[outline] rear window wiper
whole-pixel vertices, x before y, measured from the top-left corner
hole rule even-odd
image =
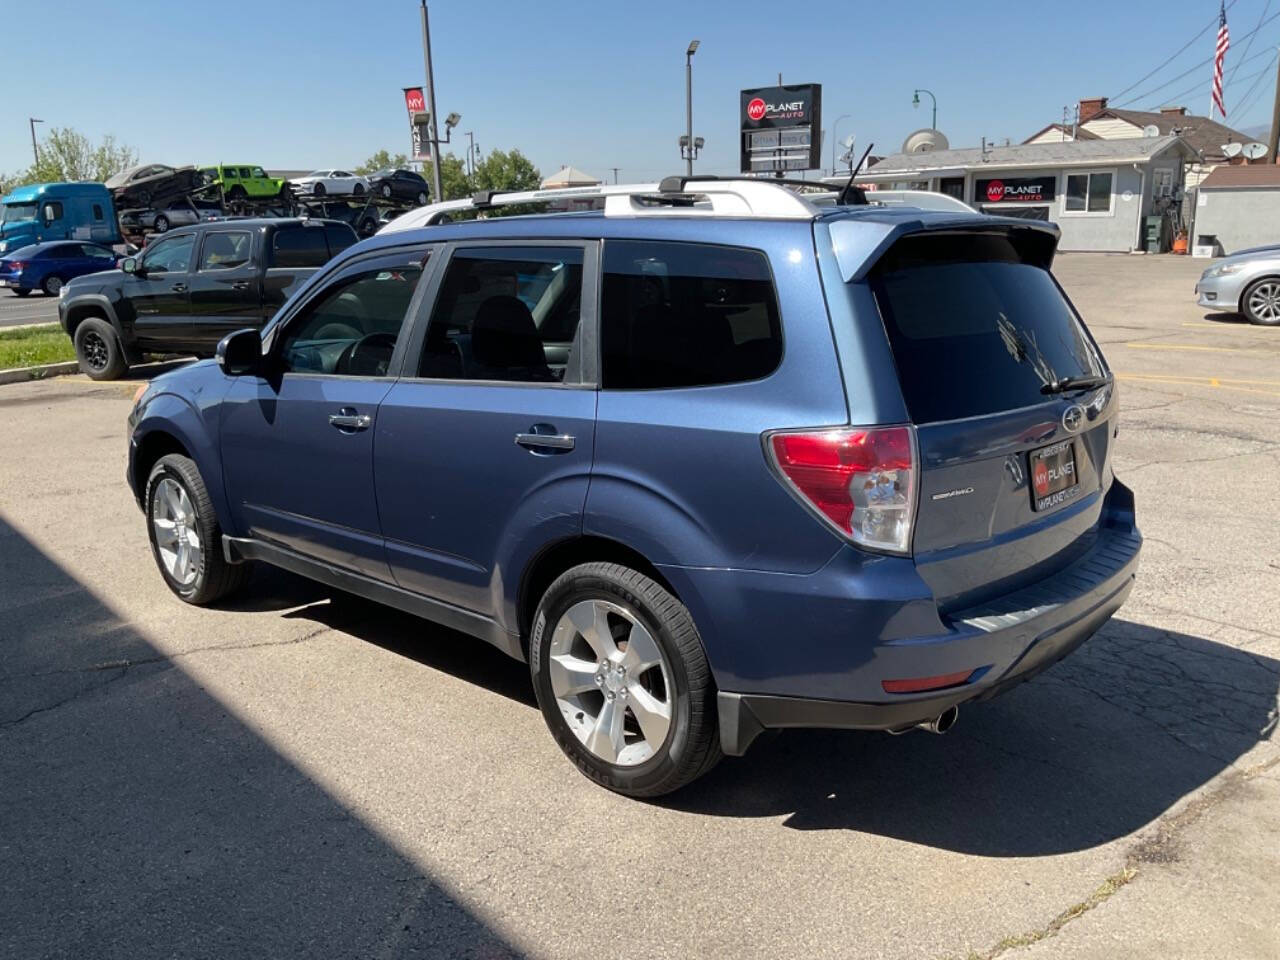
[[[1041,387],[1040,392],[1044,394],[1052,394],[1063,393],[1074,390],[1091,389],[1106,385],[1110,382],[1107,376],[1076,376],[1061,378],[1047,383]]]

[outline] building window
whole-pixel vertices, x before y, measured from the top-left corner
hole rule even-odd
[[[1092,213],[1110,213],[1112,208],[1113,176],[1112,172],[1096,173],[1068,174],[1065,207],[1065,212]]]

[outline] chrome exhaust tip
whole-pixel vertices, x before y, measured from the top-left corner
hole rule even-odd
[[[951,706],[934,719],[916,724],[916,728],[938,735],[942,735],[948,732],[955,724],[958,718],[958,706]]]

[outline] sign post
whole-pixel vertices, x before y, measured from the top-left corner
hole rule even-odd
[[[740,170],[744,173],[764,174],[772,173],[781,178],[786,172],[821,168],[821,84],[802,84],[746,89],[740,92]]]

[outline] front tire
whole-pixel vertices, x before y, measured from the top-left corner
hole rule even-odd
[[[230,594],[247,582],[250,571],[246,564],[228,564],[222,553],[221,532],[209,495],[194,461],[184,455],[173,454],[160,458],[148,477],[145,502],[149,536],[154,558],[167,587],[182,600],[193,605],[207,605]]]
[[[327,191],[325,185],[321,182],[317,181],[313,187],[313,195],[317,197],[322,197],[326,195]]]
[[[392,195],[392,187],[388,184],[384,184],[380,187],[380,191],[383,198],[390,199]]]
[[[356,183],[353,188],[352,192],[354,196],[359,197],[364,195],[365,191],[364,185],[360,183]]]
[[[94,380],[114,380],[123,375],[128,368],[121,345],[115,331],[107,321],[98,317],[90,317],[82,321],[75,329],[73,343],[81,371]]]
[[[1241,301],[1243,314],[1251,323],[1267,326],[1280,325],[1280,279],[1272,278],[1263,278],[1250,285],[1246,290]]]
[[[424,191],[419,191],[417,195],[416,200],[418,206],[425,206],[428,202],[428,194]]]
[[[154,232],[163,234],[168,231],[170,225],[168,219],[165,215],[161,214],[156,216],[154,223]]]
[[[550,585],[537,608],[530,647],[530,667],[537,699],[548,727],[561,749],[588,778],[613,791],[635,797],[654,797],[675,791],[708,771],[720,758],[715,689],[700,638],[688,609],[659,583],[637,571],[617,564],[591,563],[570,568]]]

